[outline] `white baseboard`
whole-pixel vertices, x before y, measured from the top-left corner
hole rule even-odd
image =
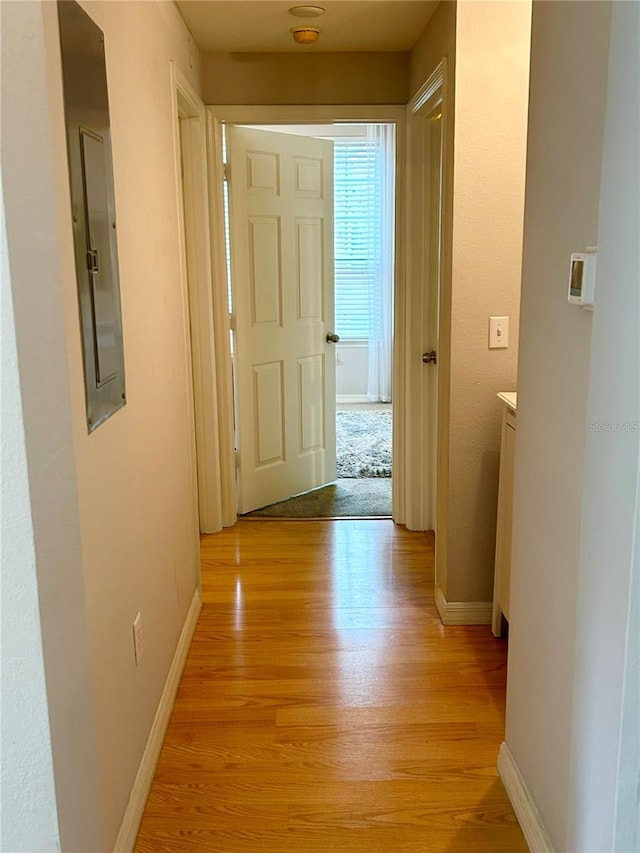
[[[497,765],[498,771],[530,850],[534,853],[554,853],[554,848],[538,812],[534,801],[522,777],[512,754],[507,744],[503,742],[500,748]]]
[[[187,615],[167,677],[147,742],[134,782],[118,836],[114,846],[114,853],[129,853],[133,850],[149,792],[171,714],[193,634],[194,633],[202,603],[199,590],[196,590]]]
[[[438,585],[435,598],[437,610],[444,625],[473,625],[490,624],[492,620],[492,602],[448,602]]]
[[[366,403],[368,402],[368,398],[366,394],[362,395],[336,395],[336,404]]]

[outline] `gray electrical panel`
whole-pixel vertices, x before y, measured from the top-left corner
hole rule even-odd
[[[121,314],[108,96],[103,33],[74,0],[59,0],[58,5],[65,111],[77,282],[83,347],[86,399],[87,423],[90,433],[126,403]]]

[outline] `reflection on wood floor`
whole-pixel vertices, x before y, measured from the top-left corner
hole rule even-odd
[[[433,547],[428,535],[408,532],[389,521],[365,521],[246,521],[202,541],[203,607],[141,827],[136,850],[140,853],[218,851],[222,853],[379,853],[422,853],[426,851],[527,851],[525,843],[495,769],[498,747],[503,738],[506,644],[493,638],[488,626],[443,628],[433,604]]]

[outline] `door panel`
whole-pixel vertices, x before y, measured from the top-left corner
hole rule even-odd
[[[256,449],[255,458],[257,468],[285,461],[285,433],[283,363],[279,361],[260,365],[253,365],[254,431],[256,439]]]
[[[325,359],[323,355],[306,357],[298,360],[298,369],[300,408],[299,455],[325,449],[326,445],[326,408],[324,404],[325,374]]]
[[[269,324],[282,326],[282,268],[280,250],[281,242],[279,218],[275,217],[249,218],[249,246],[250,268],[251,310],[252,325]]]
[[[316,320],[323,321],[324,295],[323,283],[324,279],[323,265],[324,249],[323,221],[319,219],[296,219],[296,273],[298,320]]]
[[[239,512],[244,513],[335,480],[335,348],[325,340],[334,327],[333,241],[333,143],[323,140],[236,127],[229,128],[230,183],[229,187],[233,285],[236,321],[239,475]]]

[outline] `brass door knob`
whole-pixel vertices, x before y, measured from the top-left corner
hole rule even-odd
[[[435,350],[432,350],[427,352],[423,353],[422,358],[423,363],[430,363],[437,364],[437,354]]]
[[[340,339],[338,335],[334,333],[327,333],[326,338],[327,343],[338,343]]]

